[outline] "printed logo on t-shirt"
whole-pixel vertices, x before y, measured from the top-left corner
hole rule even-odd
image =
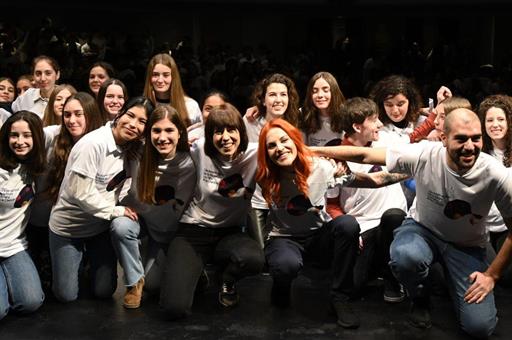
[[[336,146],[341,145],[342,141],[342,139],[340,138],[336,138],[331,140],[327,142],[326,142],[324,146]]]
[[[297,216],[301,216],[307,213],[307,212],[311,212],[317,214],[323,209],[323,206],[313,206],[309,199],[302,194],[301,194],[294,197],[287,202],[286,206],[286,210],[290,215]]]
[[[473,213],[471,207],[470,203],[462,200],[453,200],[448,202],[445,207],[443,212],[445,216],[451,219],[456,220],[462,218],[467,215],[470,215],[470,223],[475,225],[478,221],[476,219],[482,220],[483,216]]]
[[[246,199],[250,199],[253,190],[244,186],[243,179],[240,174],[234,174],[229,176],[222,179],[219,183],[218,190],[219,194],[225,197],[233,198],[238,197],[242,197],[242,196]]]
[[[33,189],[31,185],[25,185],[27,186],[23,187],[17,196],[14,203],[14,208],[20,208],[29,203],[34,197],[34,193]]]
[[[185,203],[181,200],[176,198],[175,195],[175,190],[172,186],[168,185],[164,185],[162,186],[157,186],[155,189],[154,198],[155,196],[156,205],[162,205],[168,203],[166,202],[170,202],[174,210],[176,209],[177,204],[182,205]]]
[[[114,176],[108,183],[106,189],[109,192],[114,190],[122,184],[127,178],[127,174],[126,170],[123,169],[123,170]]]

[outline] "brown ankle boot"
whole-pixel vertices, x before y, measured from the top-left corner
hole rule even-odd
[[[143,276],[134,286],[130,287],[128,287],[124,296],[124,300],[123,305],[125,308],[132,309],[139,308],[141,301],[143,290],[144,285],[145,281]]]

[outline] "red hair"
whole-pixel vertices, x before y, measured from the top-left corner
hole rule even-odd
[[[270,206],[272,202],[278,203],[280,190],[280,176],[281,168],[274,163],[269,157],[266,144],[266,138],[270,129],[275,128],[279,128],[285,132],[294,143],[297,149],[297,156],[293,163],[293,167],[295,174],[295,182],[300,192],[307,197],[308,189],[307,179],[311,172],[311,158],[312,154],[304,143],[301,132],[288,122],[281,118],[277,118],[267,122],[260,132],[259,138],[258,157],[258,167],[256,175],[256,179],[262,190],[263,197]]]

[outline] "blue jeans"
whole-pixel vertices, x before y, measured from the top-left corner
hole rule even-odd
[[[482,302],[469,304],[464,301],[464,294],[471,284],[468,279],[469,275],[475,271],[484,272],[488,266],[485,248],[473,247],[459,247],[440,239],[429,230],[412,219],[407,218],[403,223],[394,233],[394,239],[390,248],[390,264],[393,274],[404,285],[412,299],[419,296],[432,264],[437,261],[443,266],[447,282],[461,329],[470,335],[476,337],[487,337],[494,331],[497,322],[495,302],[493,292],[490,292]]]
[[[85,253],[89,261],[90,265],[89,276],[90,274],[92,292],[95,297],[102,298],[110,298],[116,290],[117,284],[117,259],[110,238],[108,231],[102,233],[92,237],[84,238],[72,238],[60,236],[54,233],[50,229],[49,238],[53,278],[52,289],[54,294],[57,299],[63,302],[69,302],[77,299],[79,291],[79,274],[82,261]]]
[[[0,320],[4,318],[10,310],[21,314],[35,312],[42,304],[45,297],[41,285],[38,273],[30,256],[26,251],[21,251],[7,258],[0,258]]]
[[[144,275],[144,270],[139,247],[140,245],[140,241],[139,236],[141,231],[141,227],[138,221],[135,221],[127,217],[124,216],[118,217],[113,220],[110,227],[110,234],[113,246],[119,260],[120,264],[124,271],[124,277],[125,285],[128,287],[134,286]]]

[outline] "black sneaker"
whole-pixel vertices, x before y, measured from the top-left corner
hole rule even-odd
[[[221,291],[219,293],[219,301],[223,306],[228,307],[232,307],[236,306],[239,302],[239,296],[234,282],[230,283],[224,282],[222,285]]]
[[[384,281],[384,289],[383,298],[385,302],[392,303],[398,303],[402,302],[405,298],[405,294],[402,285],[399,283],[394,279],[390,280],[386,279]]]
[[[360,327],[360,320],[358,315],[354,311],[351,306],[350,302],[344,301],[346,302],[340,301],[336,301],[332,302],[333,309],[337,316],[337,324],[344,328],[353,329]]]
[[[271,303],[275,306],[279,308],[285,308],[289,306],[290,304],[290,299],[291,285],[290,283],[286,284],[277,284],[274,282],[272,287],[271,296]]]
[[[408,318],[409,323],[413,326],[417,328],[421,328],[426,329],[430,328],[432,326],[430,312],[430,303],[428,297],[419,297],[412,299],[411,311]]]

